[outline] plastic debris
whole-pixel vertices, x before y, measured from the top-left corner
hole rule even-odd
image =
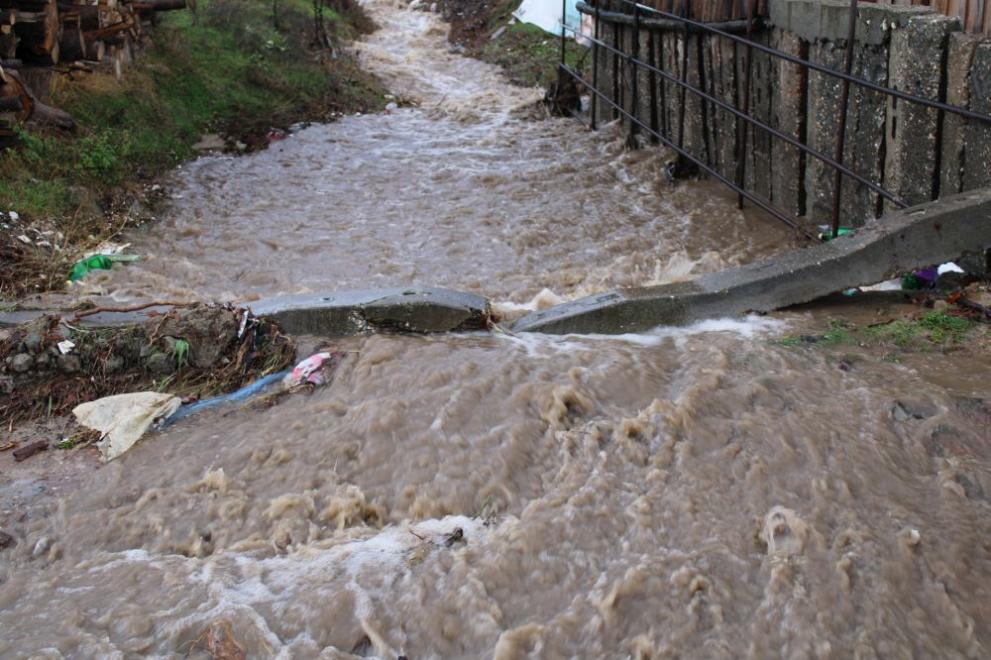
[[[114,459],[130,449],[147,431],[151,426],[160,420],[167,419],[181,407],[181,400],[173,395],[155,392],[137,392],[106,397],[79,405],[72,411],[78,422],[87,427],[98,431],[103,435],[97,445],[106,463]]]
[[[951,262],[947,262],[937,267],[937,274],[941,276],[947,273],[954,273],[965,274],[965,271],[959,266],[955,263]]]
[[[292,388],[306,383],[318,386],[324,385],[327,381],[329,375],[339,362],[342,355],[337,352],[321,352],[311,356],[299,363],[283,381],[285,387]]]
[[[262,378],[234,392],[221,396],[196,402],[183,406],[177,411],[162,422],[164,427],[198,412],[227,404],[241,402],[263,393],[273,385],[281,381],[289,375],[289,371],[281,371]]]
[[[833,239],[831,226],[826,225],[820,225],[818,237],[821,241],[829,241]],[[837,237],[840,237],[854,233],[855,229],[852,227],[838,227]]]
[[[893,279],[868,286],[860,287],[861,291],[867,292],[880,291],[898,291],[902,289],[902,283],[900,279]]]
[[[938,277],[938,270],[934,267],[928,267],[930,268],[920,269],[907,274],[902,277],[902,289],[908,291],[914,291],[933,287]]]
[[[69,275],[69,281],[74,282],[82,279],[85,275],[94,270],[108,270],[112,269],[114,263],[123,263],[137,261],[140,257],[136,255],[110,254],[95,254],[84,258],[74,264]]]
[[[64,340],[57,343],[60,354],[65,355],[71,352],[71,350],[75,347],[75,343],[69,340]]]
[[[111,257],[115,257],[120,256],[123,251],[131,246],[131,243],[117,243],[110,241],[104,241],[91,251],[84,253],[82,258],[86,258],[97,255],[101,255]]]
[[[75,282],[81,279],[86,275],[93,270],[111,270],[113,263],[109,256],[103,255],[94,255],[83,259],[75,263],[72,268],[69,275],[69,281]]]

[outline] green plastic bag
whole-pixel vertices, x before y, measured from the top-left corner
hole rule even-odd
[[[75,263],[69,275],[69,280],[73,282],[77,281],[93,270],[110,270],[114,263],[127,263],[137,261],[140,257],[136,255],[113,254],[115,255],[96,254],[81,260]]]
[[[73,282],[80,280],[91,271],[99,269],[106,270],[110,270],[113,265],[113,261],[108,255],[94,255],[74,263],[68,279]]]
[[[833,239],[831,227],[830,228],[824,226],[820,228],[819,239],[822,241],[829,241]],[[837,237],[841,237],[855,232],[855,229],[851,227],[838,227]]]

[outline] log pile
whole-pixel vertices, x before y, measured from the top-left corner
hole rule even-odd
[[[28,120],[45,122],[70,130],[74,125],[68,115],[39,102],[18,73],[25,68],[46,67],[64,70],[91,69],[101,65],[111,67],[118,77],[133,58],[135,48],[144,40],[157,12],[186,9],[188,0],[0,0],[0,150],[10,145],[14,138],[11,124]]]

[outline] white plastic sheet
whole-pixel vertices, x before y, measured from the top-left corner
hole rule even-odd
[[[523,0],[520,6],[513,14],[519,21],[533,24],[550,33],[560,36],[562,31],[561,24],[562,4],[561,0]],[[565,32],[567,37],[575,37],[575,32],[570,30],[580,30],[581,16],[577,9],[577,0],[565,0],[565,25],[572,29]]]
[[[169,394],[153,392],[137,392],[106,397],[82,404],[73,409],[73,413],[80,424],[101,432],[102,437],[97,445],[105,461],[110,461],[129,450],[156,421],[167,417],[175,412],[181,405],[181,400]]]

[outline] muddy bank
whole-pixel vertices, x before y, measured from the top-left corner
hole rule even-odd
[[[520,6],[519,0],[440,0],[433,2],[415,0],[411,5],[420,9],[438,12],[450,26],[448,38],[452,48],[456,51],[499,66],[511,82],[522,86],[546,88],[557,80],[557,67],[560,61],[560,39],[532,25],[517,22],[511,14]],[[581,70],[588,59],[588,50],[569,39],[566,45],[566,60],[572,66]]]
[[[77,119],[78,130],[72,135],[33,125],[22,127],[18,148],[0,152],[0,212],[15,211],[21,222],[0,222],[0,296],[8,300],[64,286],[69,267],[84,252],[158,215],[156,179],[176,166],[208,150],[244,153],[263,148],[285,136],[288,128],[307,121],[332,121],[348,113],[373,111],[386,105],[385,88],[356,64],[349,44],[375,27],[354,0],[328,1],[321,39],[315,39],[311,6],[277,2],[275,18],[271,7],[234,0],[200,1],[197,13],[172,12],[150,32],[151,44],[119,82],[108,69],[55,71],[49,89],[36,89],[47,101],[65,109]]]
[[[253,380],[288,367],[295,357],[295,343],[274,324],[254,318],[247,309],[224,306],[192,305],[173,310],[142,324],[120,328],[85,328],[80,321],[87,311],[64,317],[46,316],[22,326],[0,330],[0,417],[11,425],[26,420],[63,415],[80,403],[123,392],[167,390],[179,396],[198,399],[234,390]]]

